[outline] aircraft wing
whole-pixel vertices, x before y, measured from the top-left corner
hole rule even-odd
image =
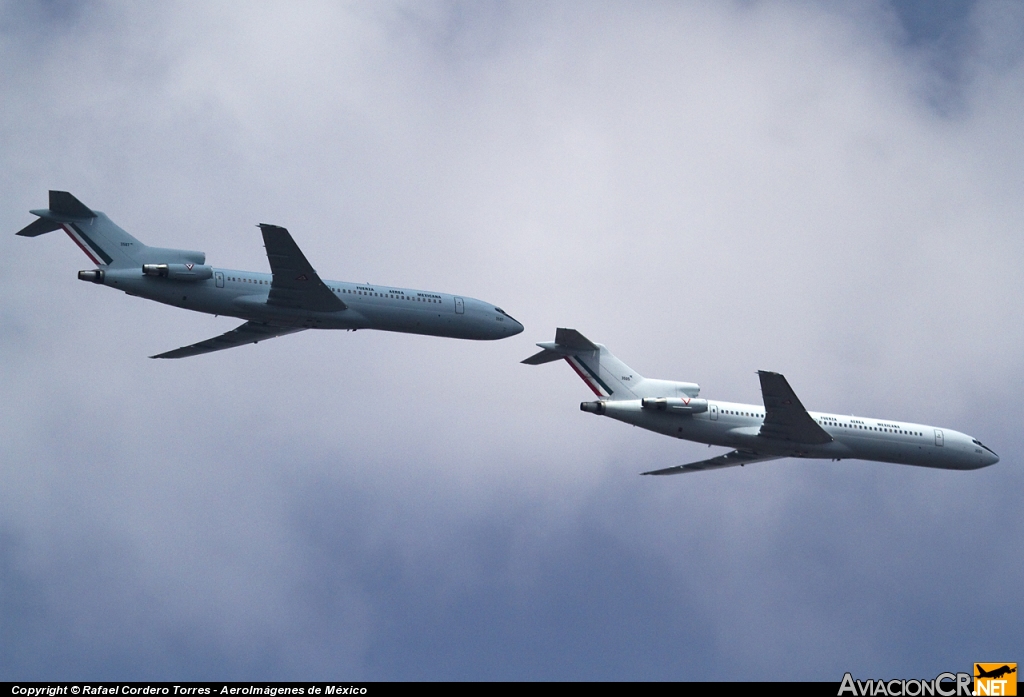
[[[347,309],[347,305],[322,281],[285,228],[268,224],[260,224],[273,277],[267,303],[271,305],[296,309],[327,312]]]
[[[751,463],[780,459],[782,456],[761,454],[749,451],[735,450],[717,457],[693,463],[651,471],[643,472],[642,475],[667,475],[678,474],[723,468]]]
[[[811,417],[799,400],[783,375],[767,371],[758,371],[765,408],[765,417],[759,433],[761,437],[807,444],[822,444],[830,442],[834,439]]]
[[[282,326],[276,326],[260,322],[249,321],[224,334],[195,344],[152,356],[150,358],[165,358],[169,359],[182,358],[217,351],[251,343],[255,344],[259,341],[302,331],[304,327]]]

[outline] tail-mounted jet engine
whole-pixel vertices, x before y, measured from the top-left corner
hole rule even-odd
[[[581,411],[602,415],[606,414],[606,407],[604,401],[596,401],[592,402],[584,402],[580,404]]]
[[[684,414],[693,414],[706,412],[708,408],[707,400],[703,399],[689,398],[644,398],[641,402],[642,408],[652,410]]]
[[[142,268],[143,275],[181,281],[198,281],[210,279],[213,275],[212,267],[205,265],[174,263],[176,264],[144,264]]]
[[[78,279],[84,281],[92,282],[98,284],[104,284],[105,272],[101,269],[95,269],[93,270],[83,270],[78,272]]]

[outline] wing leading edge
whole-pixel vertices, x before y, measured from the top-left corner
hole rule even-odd
[[[156,355],[150,358],[176,359],[223,350],[250,343],[254,344],[263,340],[303,331],[304,327],[284,326],[276,326],[260,322],[249,321],[224,334],[201,342]]]

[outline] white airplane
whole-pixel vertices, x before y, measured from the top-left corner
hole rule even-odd
[[[200,312],[237,317],[248,321],[231,331],[205,341],[156,355],[151,358],[181,358],[220,350],[310,329],[372,329],[476,340],[502,339],[522,332],[523,326],[500,308],[474,298],[367,283],[363,284],[321,280],[284,227],[260,224],[271,270],[271,274],[217,268],[206,265],[204,252],[147,247],[112,222],[104,213],[89,209],[68,192],[49,191],[49,209],[31,210],[39,218],[16,234],[30,238],[62,228],[98,268],[80,271],[77,278],[124,291],[128,294]]]
[[[1000,458],[978,440],[957,431],[912,423],[806,411],[783,375],[774,372],[758,371],[764,405],[754,405],[699,399],[700,388],[698,384],[644,378],[616,358],[602,344],[594,344],[575,329],[558,328],[554,343],[538,343],[543,350],[521,362],[533,366],[564,358],[600,399],[580,404],[581,411],[602,415],[665,435],[701,443],[734,448],[730,452],[707,460],[641,473],[648,475],[669,475],[713,469],[786,458],[855,459],[913,465],[945,469],[972,470],[995,464]]]

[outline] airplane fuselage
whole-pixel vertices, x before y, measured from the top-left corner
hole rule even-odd
[[[473,298],[392,286],[324,280],[325,284],[345,303],[347,309],[327,312],[277,306],[267,303],[273,274],[215,268],[210,279],[185,281],[144,275],[140,268],[106,269],[96,282],[121,290],[128,294],[195,311],[256,321],[307,328],[359,330],[373,329],[456,338],[483,340],[501,339],[521,332],[523,326],[493,305]]]
[[[991,465],[1000,459],[991,450],[969,435],[950,429],[905,422],[807,411],[809,415],[833,438],[832,442],[821,444],[789,443],[759,436],[765,413],[764,406],[708,400],[707,412],[693,414],[680,414],[643,408],[641,400],[603,401],[603,414],[614,419],[665,435],[706,444],[768,453],[784,457],[831,459],[859,459],[946,469],[969,470]]]
[[[115,288],[128,294],[195,311],[244,319],[246,323],[221,335],[150,357],[165,359],[183,358],[255,343],[309,329],[370,329],[474,340],[497,340],[521,333],[523,326],[500,308],[473,298],[397,287],[322,280],[285,227],[264,223],[259,224],[271,273],[260,273],[207,266],[205,252],[153,247],[142,243],[111,221],[103,212],[90,209],[67,191],[49,191],[50,208],[29,211],[39,218],[16,233],[20,237],[35,237],[62,229],[98,268],[79,272],[78,279]]]
[[[754,405],[701,398],[698,383],[645,378],[610,353],[605,346],[591,341],[575,329],[557,328],[554,342],[538,343],[541,351],[521,362],[534,366],[564,359],[599,399],[579,404],[582,411],[603,416],[675,438],[734,449],[700,461],[641,472],[646,475],[670,475],[732,467],[790,457],[833,460],[854,459],[958,470],[978,469],[999,462],[999,457],[978,440],[958,431],[906,422],[807,411],[783,375],[759,369],[763,405]]]

